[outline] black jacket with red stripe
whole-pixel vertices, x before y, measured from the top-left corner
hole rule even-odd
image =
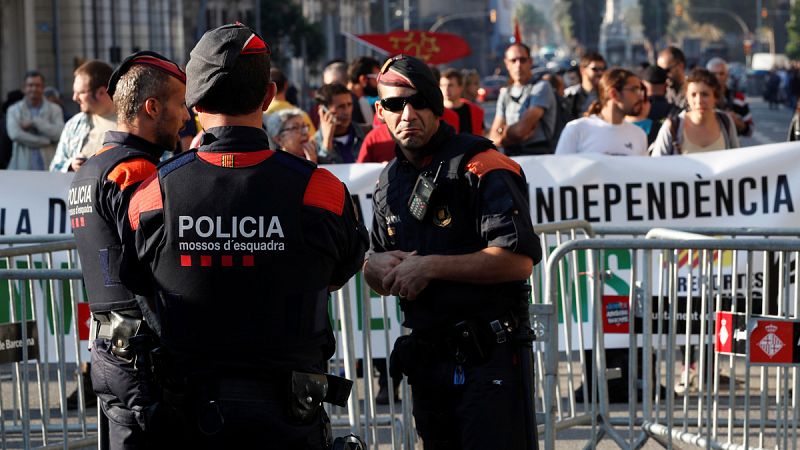
[[[104,147],[87,161],[76,174],[71,185],[68,197],[71,226],[75,236],[91,311],[96,312],[136,308],[135,295],[123,283],[120,271],[130,266],[128,261],[136,261],[136,254],[125,250],[121,243],[122,225],[126,216],[126,206],[130,196],[141,181],[155,173],[158,160],[164,149],[138,136],[122,132],[110,131],[106,133]]]
[[[422,168],[418,171],[398,148],[396,158],[383,170],[373,197],[374,216],[371,233],[372,251],[379,253],[393,250],[416,251],[421,255],[456,255],[473,253],[488,247],[498,247],[531,257],[535,265],[541,258],[541,247],[531,222],[525,176],[518,164],[493,148],[491,141],[471,134],[456,134],[449,125],[440,122],[440,127],[426,146],[418,151],[429,154]],[[494,319],[512,310],[524,307],[524,281],[489,284],[478,284],[433,279],[414,301],[401,300],[400,304],[405,314],[404,326],[418,330],[440,329],[466,319]],[[408,204],[416,182],[421,173],[433,178],[438,172],[437,185],[431,197],[424,220],[418,220],[410,214]]]
[[[174,354],[196,368],[220,367],[273,369],[284,368],[312,370],[333,355],[333,343],[328,314],[328,287],[342,285],[360,269],[367,243],[365,228],[360,224],[346,186],[328,171],[287,153],[269,150],[266,134],[260,129],[248,127],[220,127],[207,130],[200,148],[177,156],[159,166],[158,175],[144,182],[134,195],[129,208],[129,218],[140,260],[150,267],[158,292],[157,311],[160,319],[162,343]]]

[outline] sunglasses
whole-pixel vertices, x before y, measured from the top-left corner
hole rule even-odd
[[[385,98],[380,100],[381,106],[385,109],[391,112],[399,112],[403,110],[407,104],[410,104],[415,110],[428,109],[429,107],[427,100],[421,95],[419,93],[406,97],[395,97]]]

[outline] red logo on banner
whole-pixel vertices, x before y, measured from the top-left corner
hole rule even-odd
[[[734,322],[732,313],[721,312],[717,312],[716,322],[715,343],[715,348],[717,352],[732,353],[733,351],[734,331]]]
[[[750,363],[769,363],[791,364],[793,361],[793,323],[781,321],[761,320],[757,320],[750,336]]]
[[[400,53],[418,58],[429,64],[444,64],[468,56],[471,52],[469,45],[458,35],[447,33],[433,33],[425,31],[415,31],[399,31],[383,34],[369,34],[357,35],[356,37],[368,43],[385,51],[391,55],[395,55]]]
[[[603,329],[604,333],[619,334],[625,334],[629,333],[629,300],[627,296],[603,296],[602,301]]]
[[[78,304],[77,316],[79,339],[83,341],[89,339],[90,333],[91,315],[89,305],[89,303],[82,302]]]

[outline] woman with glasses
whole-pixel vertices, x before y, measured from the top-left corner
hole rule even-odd
[[[279,149],[317,163],[317,154],[316,143],[310,139],[310,131],[308,126],[303,119],[303,113],[300,109],[294,108],[281,110],[270,115],[267,119],[267,132],[271,140],[276,143]]]
[[[721,87],[715,75],[703,68],[695,68],[687,79],[685,90],[688,110],[667,118],[662,125],[658,135],[650,150],[652,156],[659,156],[696,153],[735,148],[740,146],[734,122],[723,112],[715,108],[720,97]]]

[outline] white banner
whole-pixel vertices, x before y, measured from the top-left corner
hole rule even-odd
[[[516,158],[525,172],[529,186],[532,219],[536,225],[571,219],[583,219],[598,225],[632,225],[669,227],[682,226],[777,227],[800,227],[800,216],[796,203],[800,198],[800,143],[785,143],[693,155],[656,158],[595,155],[533,156]],[[52,234],[71,232],[66,208],[67,192],[72,175],[56,173],[0,171],[0,235]],[[359,211],[369,228],[372,214],[371,195],[383,164],[353,164],[326,167],[344,181],[358,202]],[[8,321],[9,302],[8,289],[0,289],[0,323]],[[395,337],[399,332],[394,299],[390,302],[391,332]],[[378,300],[373,298],[372,323],[381,322]],[[351,295],[354,317],[361,309],[359,295]],[[373,342],[384,344],[379,334],[373,333]],[[356,331],[356,342],[361,342],[360,325]],[[606,294],[627,295],[627,292],[610,291]],[[51,335],[44,333],[40,323],[40,336]]]

